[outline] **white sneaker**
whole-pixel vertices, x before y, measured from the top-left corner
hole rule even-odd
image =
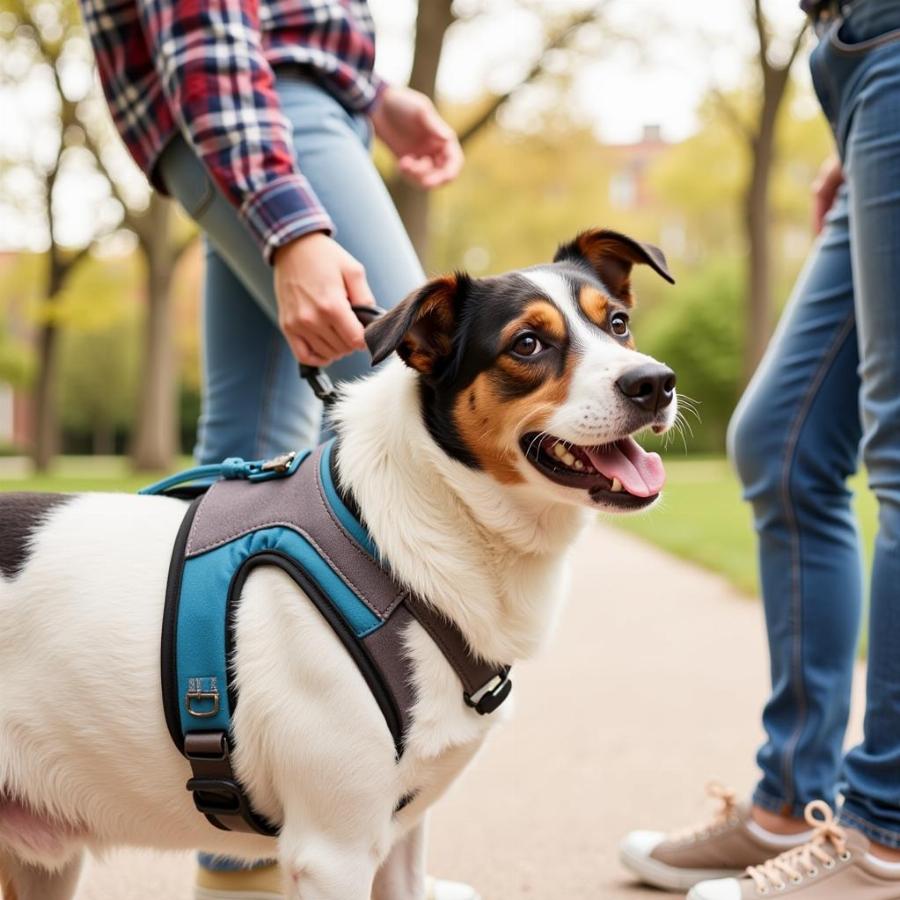
[[[426,881],[426,900],[481,900],[480,895],[469,885],[462,883],[435,879],[430,877]]]

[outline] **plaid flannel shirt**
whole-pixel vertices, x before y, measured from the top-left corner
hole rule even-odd
[[[132,156],[157,187],[164,188],[154,177],[155,164],[166,145],[179,129],[206,166],[214,180],[258,240],[268,260],[276,248],[305,233],[316,231],[334,232],[334,226],[295,162],[290,126],[281,112],[274,88],[273,66],[290,62],[311,67],[349,110],[368,113],[379,95],[382,83],[374,74],[374,28],[366,0],[80,0],[95,52],[100,78],[116,126]]]

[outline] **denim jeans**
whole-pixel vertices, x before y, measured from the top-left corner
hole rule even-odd
[[[160,173],[167,187],[204,231],[206,255],[203,307],[203,401],[196,457],[200,463],[216,462],[233,455],[253,459],[319,443],[322,406],[299,376],[297,364],[278,326],[272,271],[251,236],[187,143],[179,136],[168,146],[160,160]],[[350,113],[312,79],[279,76],[276,86],[282,110],[292,126],[295,153],[300,167],[336,226],[336,240],[363,265],[378,305],[389,308],[424,281],[423,271],[387,191],[370,157],[371,123],[362,115]],[[360,352],[339,361],[327,370],[335,383],[365,374],[370,368],[367,354]],[[224,872],[245,867],[241,862],[201,855],[201,865]]]
[[[232,207],[213,184],[205,168],[184,140],[177,137],[163,153],[159,169],[165,184],[205,233],[206,263],[203,306],[203,402],[196,455],[200,463],[216,462],[228,456],[259,458],[318,443],[322,410],[308,386],[299,380],[297,364],[276,324],[277,314],[272,271]],[[279,76],[276,87],[282,110],[292,126],[295,153],[300,167],[336,226],[335,240],[364,265],[371,289],[379,305],[388,309],[424,281],[424,274],[391,199],[371,159],[369,149],[371,130],[367,117],[351,113],[312,79]],[[328,371],[335,382],[365,374],[369,369],[368,355],[360,351],[335,363]]]
[[[900,848],[900,30],[900,4],[895,0],[860,0],[822,37],[810,60],[815,88],[834,132],[846,179],[765,358],[734,415],[728,445],[754,513],[771,662],[772,693],[762,716],[768,738],[757,757],[763,775],[753,801],[772,811],[801,815],[807,801],[843,795],[842,820],[883,844]],[[865,738],[845,756],[843,748],[864,590],[859,539],[846,480],[859,466],[860,453],[879,507],[879,527],[870,587],[871,605]]]

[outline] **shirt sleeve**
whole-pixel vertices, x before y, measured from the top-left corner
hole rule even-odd
[[[261,50],[258,0],[138,0],[144,31],[153,52],[163,88],[181,128],[216,183],[255,236],[269,262],[277,248],[299,236],[315,231],[334,233],[334,225],[295,162],[290,127],[281,110],[274,86],[274,75]]]

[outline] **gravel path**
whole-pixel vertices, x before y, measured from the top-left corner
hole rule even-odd
[[[496,733],[472,768],[432,815],[431,871],[476,883],[486,900],[647,900],[665,895],[633,885],[618,863],[616,845],[623,832],[634,827],[670,828],[685,825],[706,815],[703,785],[713,776],[749,791],[754,779],[753,755],[761,735],[758,718],[768,679],[760,606],[735,592],[726,582],[610,528],[597,525],[578,546],[571,599],[544,657],[515,669],[516,714],[513,723]],[[190,900],[191,857],[121,852],[89,865],[77,900]],[[860,706],[857,696],[854,730],[857,734]]]

